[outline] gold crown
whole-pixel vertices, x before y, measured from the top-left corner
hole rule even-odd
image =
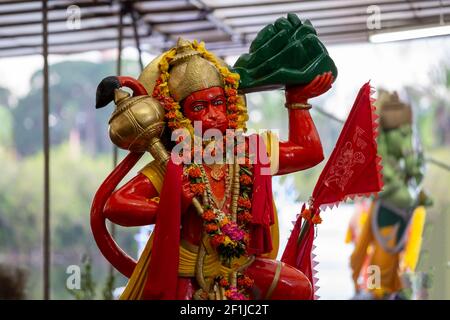
[[[392,94],[384,90],[380,90],[379,98],[376,104],[380,111],[380,124],[383,129],[394,129],[406,124],[412,124],[412,112],[411,107],[407,104],[403,103],[399,98],[397,92],[392,93]]]
[[[169,72],[170,76],[168,83],[170,93],[173,98],[179,102],[194,92],[205,89],[217,86],[223,87],[223,80],[217,68],[209,61],[201,57],[200,53],[194,49],[189,41],[179,38],[176,49],[176,53],[170,64],[171,68]]]

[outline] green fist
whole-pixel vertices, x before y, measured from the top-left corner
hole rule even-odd
[[[307,19],[303,24],[296,14],[289,13],[286,18],[278,18],[274,24],[270,24],[263,28],[251,44],[249,53],[241,55],[233,67],[233,71],[239,73],[241,78],[239,88],[245,92],[278,88],[288,85],[300,85],[309,83],[318,75],[328,72],[332,72],[333,78],[337,77],[337,69],[325,47],[320,41],[314,28]]]

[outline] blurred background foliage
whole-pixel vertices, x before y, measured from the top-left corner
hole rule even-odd
[[[108,275],[109,266],[99,252],[92,236],[89,224],[89,214],[91,202],[97,188],[112,168],[112,147],[106,130],[112,107],[95,110],[94,105],[96,86],[104,76],[115,74],[115,62],[94,63],[83,61],[66,61],[51,65],[50,72],[51,178],[52,268],[52,298],[74,298],[65,286],[67,265],[81,265],[86,254],[90,257],[91,271],[97,285],[97,295],[101,297],[104,285],[111,285]],[[21,98],[15,97],[6,89],[0,87],[0,161],[2,168],[0,183],[0,264],[7,261],[11,265],[22,267],[27,274],[26,297],[37,299],[41,297],[43,178],[42,129],[42,75],[40,71],[32,75],[30,92]],[[450,163],[450,67],[448,66],[430,74],[434,81],[430,87],[405,87],[415,114],[417,127],[426,154],[435,157],[445,163]],[[283,91],[250,94],[247,98],[250,117],[249,127],[255,129],[278,129],[282,139],[287,137],[287,112],[284,106]],[[434,166],[425,179],[425,186],[435,201],[434,211],[444,213],[450,205],[448,195],[449,174]],[[312,113],[323,143],[326,156],[330,154],[343,125],[320,114],[313,109]],[[300,200],[307,200],[323,167],[324,163],[312,169],[293,175],[300,194]],[[118,229],[116,239],[129,254],[136,255],[135,228]],[[138,72],[136,61],[124,61],[124,74],[136,76]],[[325,99],[334,99],[332,90],[324,96],[314,100],[313,105],[321,107]],[[116,286],[123,285],[126,280],[118,274]],[[137,166],[136,170],[146,163],[148,156]]]
[[[52,298],[71,298],[72,294],[65,287],[67,275],[66,270],[69,265],[82,265],[88,254],[92,268],[93,278],[98,279],[96,289],[99,296],[106,296],[101,292],[108,283],[108,266],[98,250],[92,236],[89,223],[90,206],[94,195],[101,182],[113,168],[112,149],[107,130],[108,120],[113,108],[95,109],[95,91],[98,83],[107,75],[115,74],[115,61],[110,61],[100,64],[83,61],[67,61],[51,65],[50,88],[51,173],[52,279]],[[27,274],[26,298],[41,298],[42,286],[41,280],[42,268],[43,167],[42,128],[42,75],[39,70],[31,77],[31,88],[27,95],[19,99],[13,97],[8,90],[0,87],[0,161],[2,168],[0,183],[0,263],[7,263],[12,266],[21,266]],[[118,228],[116,237],[121,246],[132,255],[136,255],[137,247],[134,237],[136,230],[132,228]],[[124,61],[124,74],[138,74],[138,69],[135,61]],[[116,286],[124,285],[125,279],[118,277]],[[145,158],[140,166],[150,159]]]

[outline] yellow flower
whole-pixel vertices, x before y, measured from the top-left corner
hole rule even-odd
[[[220,221],[220,225],[221,227],[229,223],[229,220],[226,216],[224,219]]]
[[[229,245],[230,243],[233,247],[235,245],[233,241],[233,240],[230,239],[229,236],[225,236],[224,241],[224,245]]]

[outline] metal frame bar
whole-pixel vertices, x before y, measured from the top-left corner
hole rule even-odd
[[[43,64],[43,133],[44,159],[44,214],[43,245],[43,296],[44,300],[49,300],[51,291],[51,280],[50,276],[51,262],[51,251],[50,244],[51,240],[50,217],[50,152],[49,129],[49,76],[48,53],[48,13],[47,0],[42,0],[42,26],[43,30],[42,34],[43,38],[42,48]]]
[[[138,13],[135,8],[133,3],[129,1],[129,13],[132,19],[133,35],[135,41],[135,45],[138,52],[138,56],[139,64],[141,72],[143,71],[144,67],[142,59],[142,52],[140,42],[140,38],[138,30],[137,23],[138,18],[137,15]]]
[[[204,12],[205,14],[206,19],[216,26],[217,30],[219,30],[230,36],[232,41],[234,42],[237,40],[238,42],[242,42],[243,38],[241,34],[236,33],[233,29],[222,20],[213,14],[215,9],[210,8],[203,0],[189,0],[189,3],[197,7],[199,10]]]

